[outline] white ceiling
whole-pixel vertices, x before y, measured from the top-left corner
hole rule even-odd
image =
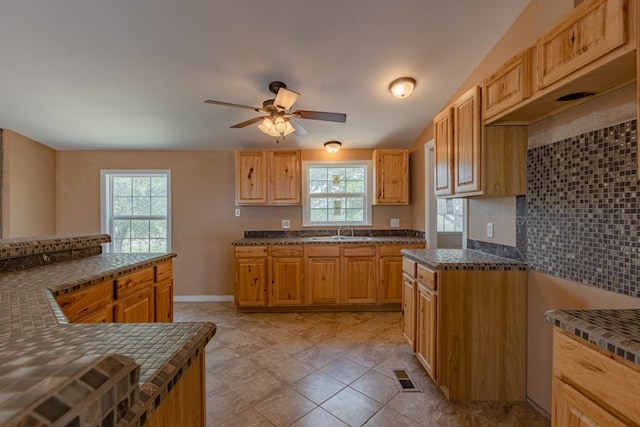
[[[513,22],[530,0],[85,0],[0,0],[0,128],[10,129],[57,149],[153,149],[320,148],[324,141],[336,139],[343,142],[345,148],[408,147]],[[301,95],[293,108],[347,113],[346,124],[300,119],[309,135],[288,137],[277,145],[274,138],[261,133],[256,125],[236,130],[229,126],[256,116],[253,111],[205,104],[206,98],[259,107],[273,95],[268,91],[268,82],[279,79]],[[387,88],[390,81],[408,75],[418,80],[413,96],[403,100],[393,98]]]

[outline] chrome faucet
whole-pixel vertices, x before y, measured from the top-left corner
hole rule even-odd
[[[353,227],[349,226],[344,226],[346,227],[339,226],[337,234],[337,236],[341,236],[343,231],[351,230],[350,231],[350,237],[354,237],[354,231]]]

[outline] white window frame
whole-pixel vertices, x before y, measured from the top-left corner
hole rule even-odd
[[[368,160],[354,160],[352,161],[303,161],[303,226],[307,227],[328,226],[372,226],[372,162]],[[364,220],[360,222],[333,222],[329,221],[319,222],[312,222],[310,219],[311,212],[310,207],[310,201],[311,197],[308,191],[308,171],[310,167],[318,167],[329,168],[333,166],[340,167],[346,167],[351,166],[360,167],[364,166],[366,174],[365,182],[364,203]]]
[[[101,223],[101,232],[107,234],[112,235],[112,220],[111,215],[113,203],[113,197],[111,189],[111,178],[115,176],[166,176],[167,180],[167,216],[141,216],[131,217],[134,219],[166,219],[167,223],[167,252],[171,252],[171,238],[172,234],[171,229],[171,170],[165,169],[104,169],[100,171],[100,178],[101,182],[100,187]],[[110,242],[105,245],[105,253],[113,253],[113,242]]]

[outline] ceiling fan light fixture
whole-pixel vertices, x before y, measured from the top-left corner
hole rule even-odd
[[[266,117],[258,127],[261,131],[267,134],[270,132],[274,125],[270,118]]]
[[[286,136],[294,132],[295,132],[295,129],[292,125],[290,121],[291,120],[286,120],[286,124],[285,125],[286,127],[283,133],[284,135],[285,136]]]
[[[416,80],[410,77],[403,77],[395,80],[390,83],[389,88],[394,97],[402,99],[407,97],[411,95],[416,84]]]
[[[324,143],[325,150],[329,153],[337,153],[341,148],[341,142],[337,141],[329,141]]]
[[[275,118],[274,122],[274,126],[275,130],[279,133],[284,133],[287,128],[285,119],[281,116],[279,116]]]

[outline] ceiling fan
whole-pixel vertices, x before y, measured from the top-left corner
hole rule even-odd
[[[306,119],[327,121],[343,123],[346,122],[346,114],[340,113],[300,110],[291,110],[300,93],[289,90],[284,82],[276,81],[272,81],[269,85],[269,91],[276,95],[274,99],[269,99],[263,102],[263,107],[255,107],[213,100],[206,100],[205,103],[252,110],[266,115],[261,116],[230,126],[232,128],[242,128],[262,121],[258,127],[262,132],[275,137],[286,136],[292,133],[296,135],[304,135],[308,133],[295,119]]]

